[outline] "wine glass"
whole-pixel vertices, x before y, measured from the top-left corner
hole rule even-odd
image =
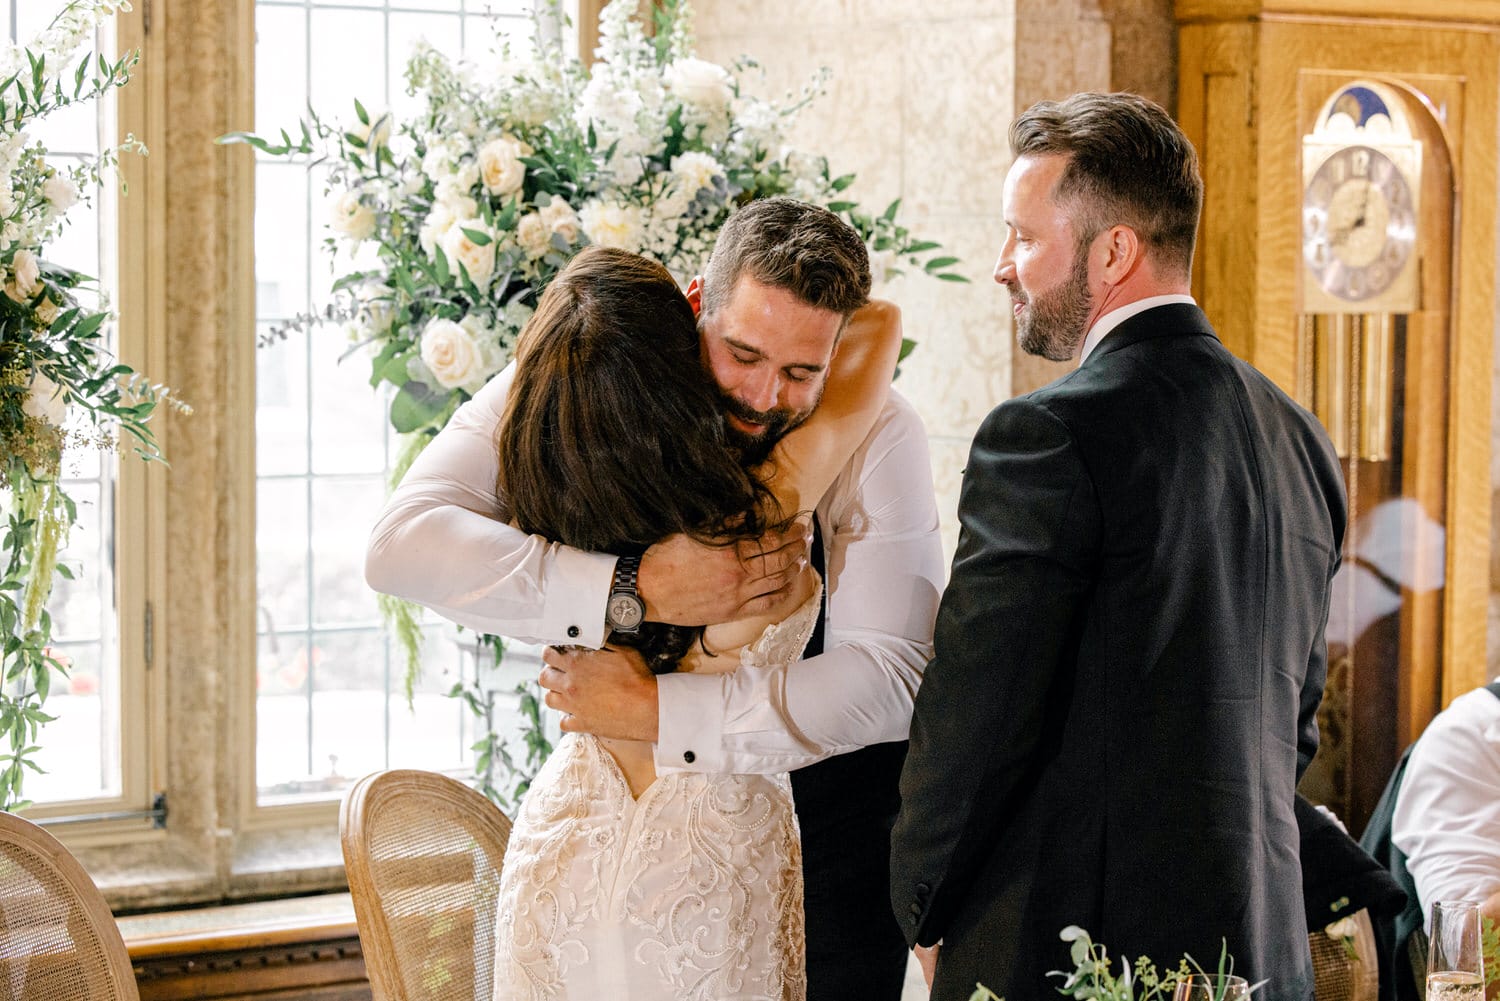
[[[1200,973],[1191,975],[1178,982],[1173,995],[1173,1001],[1249,1001],[1250,989],[1246,979],[1237,975]]]
[[[1432,907],[1426,983],[1428,1001],[1483,1001],[1484,983],[1478,905],[1471,901],[1437,901]]]

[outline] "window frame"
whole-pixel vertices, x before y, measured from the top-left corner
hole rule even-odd
[[[255,0],[135,0],[135,11],[116,17],[118,45],[142,52],[134,80],[119,93],[118,128],[143,140],[151,154],[121,163],[129,194],[119,202],[121,358],[192,405],[193,415],[161,414],[152,424],[170,465],[124,460],[119,481],[117,577],[121,610],[122,689],[131,684],[141,732],[122,751],[136,756],[125,809],[144,809],[158,791],[167,794],[165,828],[137,818],[62,825],[53,831],[79,858],[115,909],[140,909],[345,888],[337,824],[339,800],[258,805],[255,786],[256,572],[254,152],[247,145],[214,146],[213,139],[230,131],[254,129]]]
[[[114,592],[118,631],[121,788],[119,795],[50,801],[27,808],[25,816],[41,823],[65,817],[144,813],[161,790],[164,753],[160,722],[163,694],[159,674],[148,661],[160,647],[160,636],[152,621],[163,596],[165,553],[162,547],[161,498],[166,484],[161,470],[130,455],[126,443],[122,455],[101,456],[101,462],[114,464],[115,487],[113,500]],[[153,273],[152,248],[160,246],[160,220],[150,210],[152,187],[161,185],[146,157],[127,153],[120,161],[118,180],[135,194],[116,198],[112,220],[104,215],[100,224],[113,224],[116,232],[116,259],[110,266],[116,273],[116,350],[121,361],[148,377],[160,369],[165,348],[149,285]],[[135,842],[160,838],[146,817],[120,817],[56,825],[51,830],[69,845]],[[128,133],[146,134],[151,116],[147,89],[134,82],[113,92],[115,143],[122,142]],[[113,18],[109,58],[142,47],[143,33],[139,19]],[[125,261],[141,262],[139,266],[123,267]],[[158,441],[167,448],[159,426]]]

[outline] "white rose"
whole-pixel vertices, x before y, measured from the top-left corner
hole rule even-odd
[[[472,394],[478,391],[492,376],[500,371],[508,362],[507,353],[489,322],[479,314],[469,313],[458,323],[468,334],[479,350],[481,362],[478,373],[462,387]]]
[[[453,268],[462,267],[476,287],[482,290],[486,287],[493,274],[495,262],[495,247],[492,235],[489,241],[481,245],[472,239],[464,230],[489,232],[483,220],[470,218],[455,222],[443,237],[441,243],[444,252]]]
[[[66,421],[67,395],[66,391],[43,373],[37,371],[30,381],[22,408],[27,415],[40,419],[55,427],[61,428]]]
[[[512,194],[521,188],[525,174],[525,167],[520,158],[529,154],[533,151],[523,143],[507,137],[493,140],[481,148],[478,153],[478,164],[479,174],[489,194],[496,196],[504,196]]]
[[[345,191],[335,201],[330,211],[330,227],[357,242],[369,239],[374,233],[376,225],[376,215],[372,208],[361,201],[359,193],[355,191]]]
[[[428,322],[422,333],[420,351],[422,361],[441,385],[448,389],[459,388],[482,376],[484,361],[482,352],[467,330],[458,323],[448,319],[434,318]]]
[[[436,247],[440,245],[454,225],[460,220],[472,217],[478,209],[472,198],[452,201],[440,201],[433,205],[419,231],[419,242],[429,257],[436,257]]]
[[[548,226],[552,233],[560,235],[570,244],[577,243],[580,233],[580,221],[577,214],[566,200],[556,195],[552,195],[549,203],[540,209],[541,218]]]
[[[40,262],[33,252],[24,248],[16,251],[12,261],[12,280],[5,285],[5,293],[15,301],[24,303],[33,298],[40,289]]]
[[[422,190],[425,180],[421,174],[405,176],[394,190],[393,195],[396,200],[407,200],[412,198]]]
[[[707,153],[692,151],[674,157],[671,163],[671,171],[685,190],[691,195],[703,188],[712,187],[715,177],[725,176],[725,170],[715,158]]]
[[[593,244],[638,252],[643,243],[644,231],[642,212],[639,206],[605,202],[594,200],[585,204],[580,213],[580,221],[583,231]]]
[[[610,140],[635,132],[637,128],[636,118],[644,106],[641,96],[626,79],[616,79],[616,75],[602,71],[598,65],[580,95],[574,115],[576,123],[585,131],[592,125],[602,146],[606,146]]]
[[[733,78],[724,68],[716,64],[694,58],[684,58],[674,62],[666,68],[664,75],[668,87],[675,96],[685,104],[710,112],[719,112],[727,109],[733,96]]]
[[[62,215],[79,200],[79,190],[65,174],[54,173],[43,182],[42,191],[44,198],[50,203],[55,214]]]
[[[434,197],[436,201],[443,201],[459,204],[475,205],[474,200],[471,196],[480,176],[478,164],[467,162],[450,173],[444,175],[434,183]],[[473,214],[472,209],[460,214]]]
[[[1335,939],[1352,938],[1358,934],[1358,926],[1353,917],[1344,917],[1326,926],[1324,930],[1328,936]]]
[[[517,224],[516,235],[520,245],[530,258],[537,259],[546,255],[551,249],[552,231],[539,212],[533,212],[521,217]]]

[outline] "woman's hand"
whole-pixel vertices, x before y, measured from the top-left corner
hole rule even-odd
[[[757,539],[741,540],[732,545],[717,546],[700,542],[687,535],[673,535],[649,547],[642,556],[638,577],[638,590],[646,606],[646,620],[686,626],[708,625],[733,621],[767,612],[785,598],[807,564],[811,537],[810,522],[798,521],[784,530],[771,530]]]

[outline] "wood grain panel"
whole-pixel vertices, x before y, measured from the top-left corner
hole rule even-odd
[[[1176,16],[1179,22],[1244,19],[1265,15],[1292,15],[1442,22],[1500,23],[1500,0],[1176,0]]]

